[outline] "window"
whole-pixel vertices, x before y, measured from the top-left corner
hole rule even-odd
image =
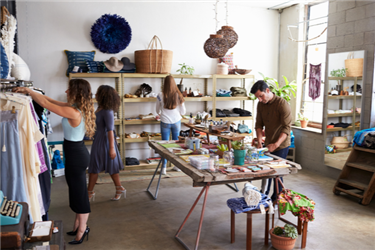
[[[306,21],[307,20],[305,36],[306,40],[316,38],[306,42],[305,51],[304,78],[305,80],[303,84],[301,106],[301,113],[308,117],[310,121],[322,123],[323,114],[324,87],[326,55],[327,32],[321,33],[327,28],[328,14],[328,2],[308,6]],[[318,98],[314,100],[309,96],[309,85],[310,65],[316,65],[321,64],[321,79],[320,94]]]

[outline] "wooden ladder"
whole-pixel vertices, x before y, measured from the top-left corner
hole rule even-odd
[[[353,196],[359,198],[358,202],[363,205],[368,205],[371,201],[374,195],[375,191],[375,150],[361,147],[355,145],[350,154],[333,189],[334,194],[338,195],[342,192]]]

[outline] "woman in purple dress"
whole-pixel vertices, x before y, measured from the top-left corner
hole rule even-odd
[[[124,199],[126,190],[121,184],[119,175],[119,171],[124,168],[117,145],[114,129],[114,111],[118,110],[120,103],[120,98],[115,89],[107,85],[102,85],[97,89],[96,98],[98,104],[98,108],[96,111],[96,130],[93,143],[91,150],[89,169],[89,184],[88,186],[89,200],[95,199],[94,187],[96,183],[99,173],[103,171],[110,174],[115,186],[116,192],[115,197],[110,200],[114,201],[118,201],[124,193]]]

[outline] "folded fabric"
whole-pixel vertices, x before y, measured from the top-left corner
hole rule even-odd
[[[216,92],[220,94],[230,94],[233,93],[229,90],[221,89],[217,89]]]
[[[264,207],[268,207],[271,201],[271,199],[266,195],[262,193],[261,194],[262,198],[257,206],[248,206],[245,201],[244,197],[236,198],[232,198],[227,200],[227,206],[236,214],[237,214],[249,211],[254,210],[260,209],[260,204],[264,205]]]
[[[252,116],[252,113],[249,111],[239,108],[233,108],[233,112],[239,114],[241,116]]]
[[[140,164],[138,159],[133,157],[126,157],[126,165],[138,165]]]
[[[298,216],[299,216],[302,222],[307,222],[312,221],[314,220],[314,216],[315,202],[306,196],[288,189],[283,189],[278,196],[278,205],[281,215],[284,215],[287,211],[291,211],[293,215]]]
[[[235,113],[234,113],[226,109],[222,109],[224,110],[222,112],[228,117],[237,117],[240,115]]]
[[[331,123],[328,125],[334,125],[334,127],[339,127],[346,128],[352,125],[350,124],[352,123],[344,123],[340,122],[342,123]]]
[[[216,96],[219,97],[231,97],[231,93],[217,93]]]
[[[375,128],[370,128],[368,129],[362,130],[355,133],[353,140],[353,142],[359,146],[363,147],[365,145],[364,142],[366,135],[371,132],[375,132]]]
[[[216,109],[216,117],[226,117],[226,115],[222,110],[218,109]],[[212,117],[212,111],[211,109],[210,114]]]
[[[372,132],[368,133],[365,137],[364,142],[364,146],[368,148],[374,149],[375,147],[375,132]]]

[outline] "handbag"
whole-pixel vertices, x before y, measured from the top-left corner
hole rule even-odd
[[[249,133],[249,129],[247,125],[245,124],[239,124],[238,127],[238,132],[241,133]]]

